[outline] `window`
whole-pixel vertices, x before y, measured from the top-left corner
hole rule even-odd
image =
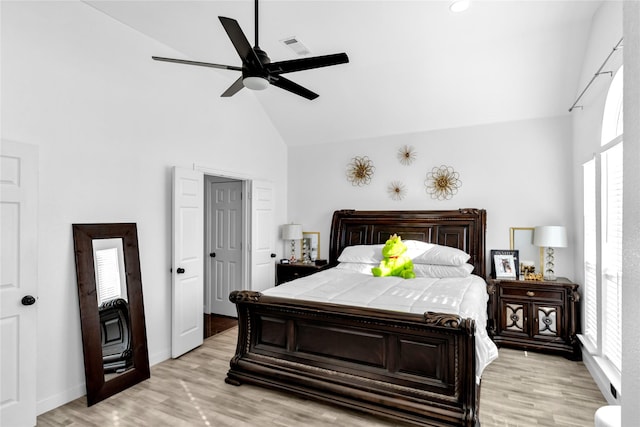
[[[594,350],[595,355],[602,357],[620,373],[621,369],[621,292],[622,274],[623,152],[623,85],[623,71],[622,66],[612,80],[606,100],[603,118],[600,150],[595,154],[594,158],[583,165],[584,217],[584,271],[585,325],[583,337]]]

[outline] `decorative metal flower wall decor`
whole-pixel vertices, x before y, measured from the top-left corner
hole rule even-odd
[[[416,159],[417,155],[415,151],[413,146],[405,145],[399,149],[397,155],[398,159],[400,163],[407,166],[411,164]]]
[[[392,181],[389,185],[387,189],[389,194],[392,199],[397,201],[401,200],[405,197],[407,192],[405,186],[402,182],[398,181]]]
[[[461,182],[459,179],[459,173],[454,171],[455,170],[451,167],[443,165],[442,166],[433,168],[431,172],[428,173],[425,181],[426,191],[433,199],[444,200],[451,199],[458,191],[461,186]]]
[[[360,186],[370,184],[375,168],[371,160],[366,156],[361,157],[355,156],[347,166],[347,179],[355,186]]]

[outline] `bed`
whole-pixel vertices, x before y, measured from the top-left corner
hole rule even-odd
[[[443,310],[413,313],[379,308],[278,296],[279,292],[268,290],[262,293],[247,290],[231,292],[230,299],[238,308],[238,342],[226,379],[227,383],[235,385],[247,383],[269,387],[375,414],[407,424],[437,426],[466,426],[479,425],[480,378],[477,359],[476,319]],[[485,277],[485,243],[486,211],[479,209],[462,209],[447,211],[365,211],[343,210],[334,212],[331,226],[329,264],[338,266],[338,258],[347,246],[382,244],[394,233],[406,240],[428,242],[459,249],[469,254],[475,280]],[[337,267],[325,271],[330,276],[337,273]],[[295,287],[297,282],[290,282],[289,288]],[[483,315],[486,320],[486,298]]]

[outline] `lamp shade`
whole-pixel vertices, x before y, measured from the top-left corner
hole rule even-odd
[[[282,240],[298,240],[303,238],[302,225],[298,224],[286,224],[282,226]]]
[[[537,226],[534,228],[533,239],[533,245],[541,247],[567,247],[567,236],[565,226]]]

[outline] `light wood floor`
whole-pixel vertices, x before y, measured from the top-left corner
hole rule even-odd
[[[38,417],[38,427],[61,426],[115,426],[119,427],[140,426],[199,426],[212,427],[235,426],[292,426],[388,427],[398,425],[375,417],[251,385],[231,386],[223,382],[235,348],[237,329],[233,328],[207,339],[203,346],[177,359],[166,361],[152,367],[150,379],[87,409],[85,397],[78,399]],[[481,394],[480,415],[482,427],[505,426],[562,426],[585,427],[592,426],[595,410],[606,403],[583,364],[566,360],[562,357],[500,348],[500,357],[485,370]]]

